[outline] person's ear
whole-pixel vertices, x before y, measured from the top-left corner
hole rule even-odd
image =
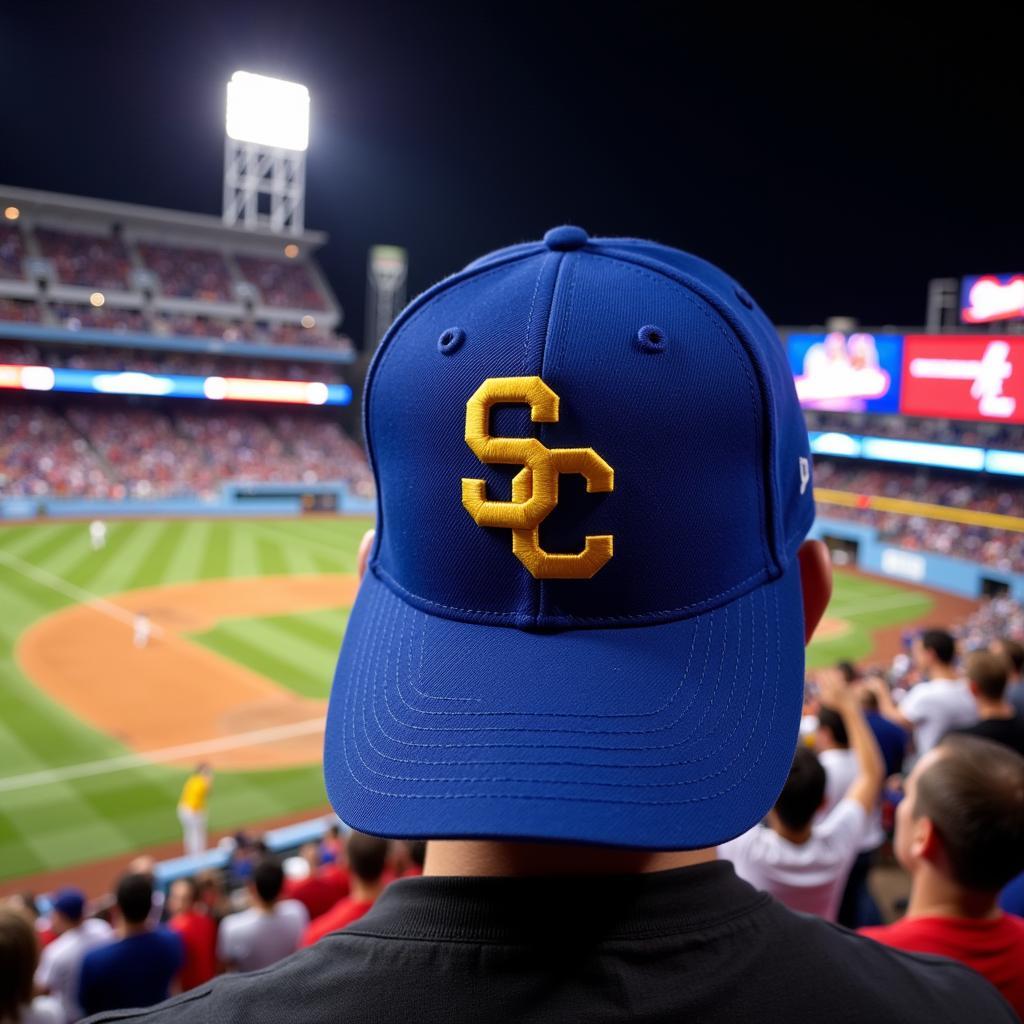
[[[934,861],[940,849],[940,840],[933,822],[925,816],[921,816],[914,821],[910,847],[910,853],[916,859]]]
[[[807,540],[800,547],[798,555],[804,610],[805,634],[805,643],[809,642],[827,607],[832,593],[832,564],[827,546],[821,540]]]
[[[363,579],[367,568],[369,558],[373,545],[375,537],[375,530],[371,529],[365,532],[360,543],[357,556],[357,574],[360,581]]]

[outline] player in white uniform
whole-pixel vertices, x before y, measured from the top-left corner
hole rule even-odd
[[[106,542],[107,528],[104,521],[97,519],[90,522],[89,529],[90,543],[93,551],[97,551],[103,548]]]
[[[135,647],[140,649],[147,647],[151,633],[151,626],[150,621],[147,615],[140,613],[134,617],[133,626],[133,642]]]

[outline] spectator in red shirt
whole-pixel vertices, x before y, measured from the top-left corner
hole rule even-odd
[[[188,991],[212,979],[217,972],[216,951],[217,924],[204,910],[199,898],[198,885],[191,877],[174,881],[170,888],[167,904],[169,914],[168,927],[179,935],[184,946],[184,961],[178,978],[180,991]]]
[[[307,843],[300,849],[299,854],[309,865],[309,874],[305,878],[289,880],[285,887],[284,897],[297,900],[306,907],[311,921],[323,915],[349,894],[350,886],[349,879],[335,865],[321,866],[321,853],[318,843]]]
[[[896,813],[895,854],[913,878],[908,914],[893,925],[861,929],[861,933],[890,946],[908,951],[936,954],[959,960],[989,979],[1021,1016],[1024,1012],[1024,921],[1001,911],[996,902],[1000,889],[1024,868],[1024,757],[994,741],[963,735],[952,735],[918,761],[906,782],[906,794]]]
[[[306,946],[312,945],[328,933],[342,929],[362,916],[368,911],[385,886],[383,875],[389,848],[388,840],[367,835],[353,830],[348,837],[346,845],[351,885],[350,895],[336,904],[331,910],[311,922],[304,935],[301,945]]]

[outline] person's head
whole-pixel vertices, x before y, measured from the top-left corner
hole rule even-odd
[[[213,778],[213,770],[211,764],[207,762],[201,762],[196,765],[195,774],[202,776],[207,779]]]
[[[818,752],[833,749],[847,749],[849,745],[848,734],[842,718],[834,709],[822,706],[817,713],[818,723],[815,745]]]
[[[3,901],[2,905],[17,912],[33,925],[40,915],[35,895],[27,890],[22,892],[13,894]]]
[[[347,856],[350,873],[364,883],[372,884],[378,881],[382,874],[388,857],[389,845],[387,840],[353,830],[349,835],[346,842]]]
[[[195,879],[198,892],[198,900],[206,908],[212,911],[217,909],[225,898],[225,887],[220,873],[211,869],[204,869],[196,874]]]
[[[198,886],[194,878],[182,878],[174,881],[170,887],[167,900],[167,912],[172,915],[189,912],[194,909],[198,899]]]
[[[53,900],[50,917],[52,930],[58,935],[79,925],[83,917],[85,906],[85,895],[81,890],[69,887],[59,891]]]
[[[956,657],[956,641],[949,632],[941,629],[929,629],[924,631],[915,638],[912,648],[912,655],[917,669],[927,672],[952,669]]]
[[[992,652],[1005,658],[1009,664],[1009,670],[1012,678],[1018,680],[1024,676],[1024,644],[1009,638],[1001,638],[992,642],[989,648]]]
[[[1024,869],[1024,757],[1002,744],[973,736],[950,735],[918,761],[905,782],[905,795],[896,812],[894,847],[898,861],[912,875],[931,869],[965,890],[993,894]]]
[[[307,862],[310,869],[310,873],[314,873],[321,863],[321,852],[319,844],[314,842],[310,842],[302,845],[299,851],[299,856]]]
[[[269,905],[274,903],[279,897],[284,884],[284,873],[281,865],[275,858],[265,857],[254,866],[250,885],[257,898],[264,904]]]
[[[339,658],[328,714],[324,775],[337,816],[366,834],[461,840],[470,837],[682,851],[710,848],[754,826],[771,809],[785,781],[801,712],[805,646],[828,602],[832,569],[823,543],[805,540],[814,520],[813,469],[806,430],[784,345],[755,301],[727,274],[693,255],[636,239],[591,238],[581,229],[562,225],[542,239],[483,257],[413,301],[386,334],[365,379],[364,423],[379,503],[378,529]]]
[[[39,947],[33,928],[21,914],[9,908],[0,907],[0,1021],[17,1021],[21,1019],[23,1008],[31,1002],[33,994],[33,978],[39,958]]]
[[[151,875],[131,872],[121,877],[116,890],[116,904],[121,918],[129,925],[141,925],[146,921],[152,909],[153,887]]]
[[[972,693],[980,700],[990,702],[998,702],[1002,700],[1006,689],[1008,678],[1008,664],[1005,658],[986,651],[975,651],[968,655],[965,662],[965,671]]]
[[[128,866],[128,872],[135,874],[146,875],[153,882],[156,863],[155,858],[150,855],[140,855],[132,860]]]
[[[853,662],[846,660],[837,662],[836,667],[843,677],[844,681],[849,685],[858,681],[862,675]]]
[[[815,814],[822,805],[825,797],[826,777],[825,772],[815,753],[806,747],[798,747],[787,778],[773,809],[773,814],[784,827],[797,832],[809,826]]]

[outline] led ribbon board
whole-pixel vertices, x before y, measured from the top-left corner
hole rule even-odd
[[[0,364],[0,388],[17,390],[107,394],[307,405],[343,406],[351,403],[352,389],[346,384],[338,385],[315,381],[298,381],[211,376],[165,375],[133,371],[115,372]]]

